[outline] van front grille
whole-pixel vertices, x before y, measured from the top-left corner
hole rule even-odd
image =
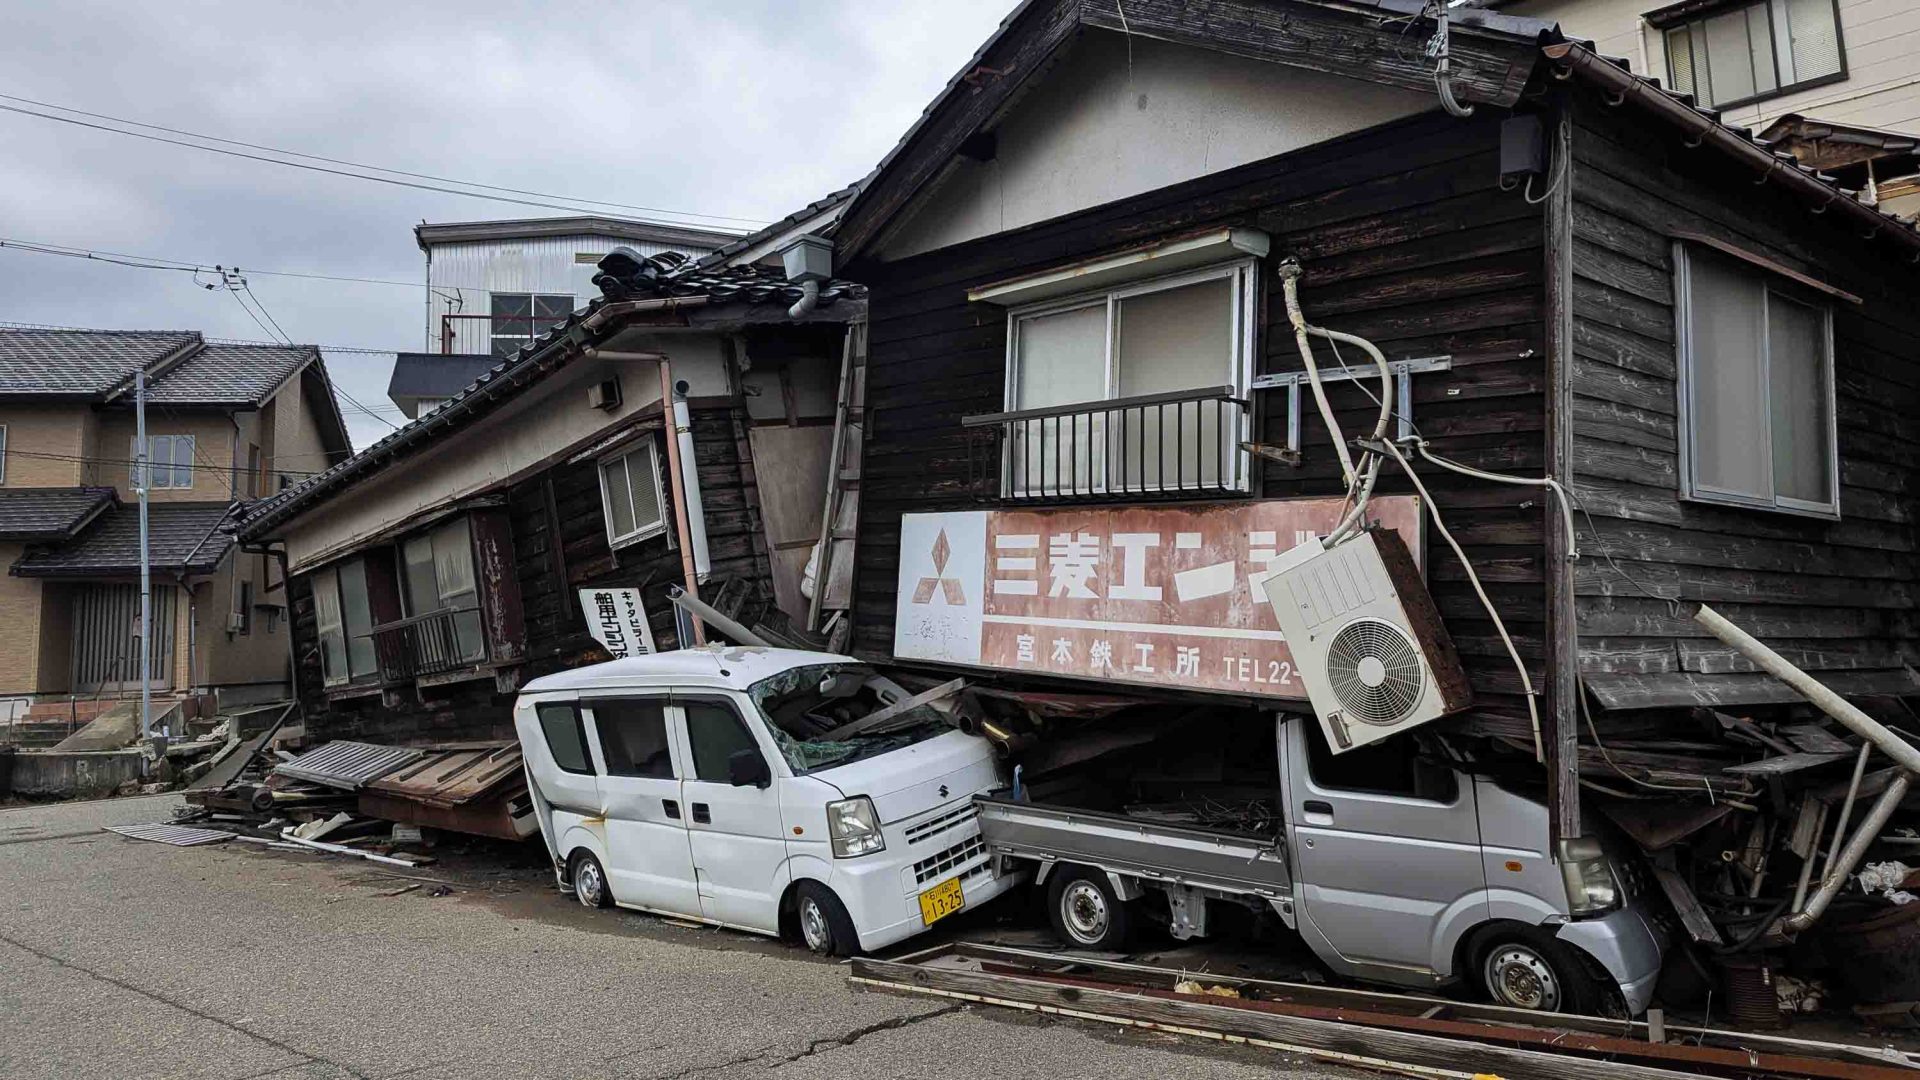
[[[913,866],[916,884],[922,884],[940,877],[974,859],[986,855],[985,840],[977,834],[960,843],[917,862]]]
[[[932,839],[978,817],[978,808],[970,801],[961,806],[908,827],[904,831],[907,842],[911,845]]]

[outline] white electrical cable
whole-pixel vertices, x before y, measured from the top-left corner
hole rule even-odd
[[[1288,258],[1279,268],[1288,316],[1295,333],[1297,346],[1301,354],[1318,410],[1327,426],[1342,470],[1343,479],[1351,491],[1355,490],[1358,480],[1354,464],[1320,379],[1309,339],[1309,328],[1304,319],[1298,302],[1297,283],[1302,271],[1297,261]]]
[[[1578,543],[1570,499],[1564,487],[1552,477],[1532,478],[1492,473],[1437,456],[1429,450],[1426,440],[1416,437],[1411,441],[1414,448],[1424,459],[1435,465],[1463,475],[1498,483],[1547,488],[1556,496],[1561,513],[1568,542],[1568,559],[1579,559]]]

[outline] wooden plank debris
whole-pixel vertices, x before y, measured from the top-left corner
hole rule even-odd
[[[964,677],[954,679],[873,712],[825,733],[818,737],[824,741],[835,741],[876,729],[914,709],[945,698],[965,688],[967,681]]]

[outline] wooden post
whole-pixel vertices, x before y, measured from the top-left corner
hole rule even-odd
[[[1546,265],[1546,471],[1570,493],[1574,488],[1571,409],[1573,312],[1573,136],[1570,98],[1560,94],[1551,113],[1548,176],[1560,171],[1545,200],[1543,224]],[[1549,501],[1542,510],[1547,522],[1547,557],[1545,567],[1547,668],[1544,679],[1547,759],[1552,838],[1557,841],[1581,835],[1577,746],[1579,729],[1578,632],[1570,551],[1577,548],[1560,515]]]

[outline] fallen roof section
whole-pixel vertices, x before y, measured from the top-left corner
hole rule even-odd
[[[388,746],[342,740],[327,743],[276,766],[275,774],[350,791],[357,791],[365,784],[413,762],[425,755],[426,751],[417,748]]]

